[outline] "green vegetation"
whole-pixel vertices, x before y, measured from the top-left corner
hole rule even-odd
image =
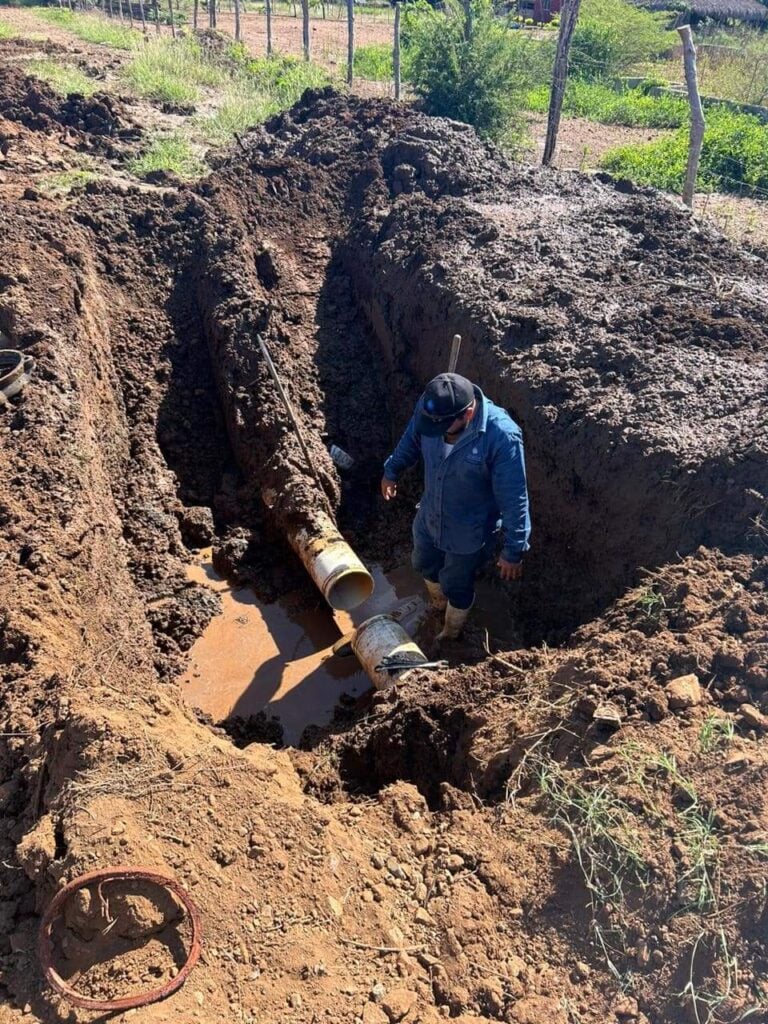
[[[82,168],[42,175],[38,182],[38,186],[41,191],[48,194],[57,196],[66,194],[76,187],[84,185],[98,177],[96,172],[87,168]]]
[[[228,77],[226,69],[213,61],[205,54],[197,41],[191,38],[174,40],[157,39],[148,42],[137,50],[123,70],[124,78],[139,95],[160,101],[187,104],[195,103],[199,97],[199,86],[213,87],[225,85]]]
[[[383,81],[392,81],[394,72],[393,67],[392,47],[388,44],[370,44],[356,49],[354,57],[354,75],[368,80]]]
[[[697,66],[699,86],[703,95],[732,100],[737,102],[761,105],[768,104],[768,33],[743,27],[706,35],[697,34],[696,42],[698,47]],[[651,67],[649,73],[662,75],[667,80],[682,81],[682,71],[679,58],[674,58]]]
[[[583,0],[578,22],[574,33],[570,61],[571,75],[593,80],[625,74],[641,62],[650,60],[663,54],[678,42],[676,34],[664,28],[668,15],[652,13],[624,0]]]
[[[236,134],[241,134],[249,128],[263,120],[272,113],[273,103],[269,96],[264,93],[251,83],[237,82],[228,87],[224,92],[219,106],[215,114],[202,119],[198,122],[201,133],[207,142],[213,145],[224,145],[230,142]]]
[[[569,835],[584,879],[593,901],[601,904],[623,902],[627,880],[644,885],[647,869],[642,853],[642,843],[633,812],[608,784],[587,787],[567,779],[560,766],[552,762],[545,762],[539,768],[539,787],[552,808],[553,818]]]
[[[274,113],[293,104],[307,88],[317,88],[330,84],[330,78],[327,72],[317,64],[307,63],[297,57],[278,55],[248,61],[246,65],[247,75],[254,85],[270,97],[271,105],[269,113]]]
[[[482,136],[510,144],[519,143],[522,132],[522,111],[526,93],[541,79],[544,67],[548,66],[551,49],[530,38],[527,33],[512,32],[495,16],[488,0],[472,0],[470,18],[456,0],[447,0],[445,11],[438,11],[426,5],[407,13],[405,34],[410,55],[409,80],[429,113],[452,118],[473,125]]]
[[[735,731],[734,723],[731,719],[721,715],[710,714],[702,725],[699,732],[699,742],[700,750],[704,753],[708,753],[728,744],[732,741]]]
[[[640,88],[618,90],[602,82],[573,79],[567,85],[563,107],[564,114],[576,117],[581,117],[601,123],[654,128],[674,128],[686,123],[688,118],[688,105],[685,100],[669,96],[652,96]],[[543,114],[548,110],[550,90],[548,85],[544,85],[528,94],[528,107]]]
[[[174,173],[185,180],[200,176],[206,169],[201,159],[197,156],[188,140],[177,132],[171,135],[156,135],[146,150],[129,164],[130,171],[140,177],[156,171],[166,171]]]
[[[708,109],[697,187],[701,191],[735,192],[754,190],[768,193],[768,126],[752,115],[736,113],[722,107]],[[682,190],[688,151],[688,128],[684,125],[674,136],[645,144],[620,147],[604,155],[602,166],[614,175],[675,192]]]
[[[6,39],[14,37],[17,33],[12,29],[12,27],[0,20],[0,39]]]
[[[76,66],[58,63],[51,59],[29,60],[26,65],[27,71],[32,75],[46,82],[57,92],[64,96],[77,93],[87,96],[92,95],[99,86],[98,82],[86,74]]]
[[[82,14],[59,8],[40,7],[34,9],[37,16],[50,23],[65,29],[87,42],[106,45],[113,48],[129,50],[142,38],[136,32],[105,17],[95,14]]]
[[[295,102],[307,88],[325,86],[329,81],[327,74],[317,65],[293,57],[275,56],[247,62],[244,71],[232,79],[224,91],[215,114],[198,122],[203,137],[211,144],[222,145],[230,142],[235,134],[239,134]]]

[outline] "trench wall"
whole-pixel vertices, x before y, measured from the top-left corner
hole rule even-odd
[[[543,307],[540,317],[513,313],[504,323],[482,289],[486,283],[470,261],[463,267],[450,264],[451,234],[442,230],[441,217],[455,224],[464,214],[412,199],[396,204],[376,235],[367,223],[347,244],[346,264],[386,365],[387,388],[399,397],[392,405],[395,441],[425,381],[447,368],[451,335],[461,333],[463,341],[458,370],[476,382],[492,400],[506,407],[524,430],[533,522],[532,550],[519,598],[531,637],[583,622],[632,584],[637,568],[659,566],[704,544],[737,551],[750,547],[750,527],[768,483],[766,452],[756,444],[715,451],[700,439],[741,414],[747,430],[758,401],[753,365],[724,355],[722,371],[737,388],[730,409],[721,395],[714,395],[713,425],[682,414],[678,425],[663,424],[622,399],[652,356],[615,351],[596,329],[581,353],[577,331],[569,338],[567,320],[553,330]],[[658,361],[650,387],[674,390],[681,364]],[[681,437],[695,433],[694,445],[677,446],[668,439],[677,428]],[[696,351],[689,354],[693,365],[712,357]],[[477,214],[472,210],[473,233],[477,234]],[[695,387],[694,371],[684,387]],[[748,383],[740,394],[739,377]]]

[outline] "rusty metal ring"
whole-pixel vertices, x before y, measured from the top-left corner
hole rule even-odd
[[[176,991],[184,984],[199,958],[202,946],[202,925],[199,911],[179,882],[152,869],[134,868],[105,868],[86,873],[72,880],[55,895],[43,915],[38,936],[38,953],[47,983],[74,1006],[85,1009],[101,1011],[122,1011],[147,1005],[165,999]],[[184,908],[191,923],[192,933],[188,957],[178,974],[165,985],[142,994],[109,1000],[96,1000],[80,995],[60,977],[53,965],[53,943],[51,934],[53,924],[60,914],[66,901],[76,892],[90,885],[109,881],[136,880],[147,881],[168,889],[176,896]]]

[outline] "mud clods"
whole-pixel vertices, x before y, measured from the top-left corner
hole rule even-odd
[[[354,100],[324,91],[247,135],[241,149],[198,186],[142,190],[96,183],[64,208],[44,197],[0,210],[6,257],[0,278],[0,327],[40,368],[15,409],[0,415],[0,617],[3,755],[0,861],[9,939],[0,936],[2,978],[44,1021],[58,1018],[18,951],[30,948],[40,908],[61,881],[98,862],[162,863],[185,880],[202,906],[210,950],[198,987],[180,992],[178,1009],[216,1022],[232,1020],[231,993],[239,992],[252,1019],[284,1019],[285,1005],[342,1020],[379,1020],[368,947],[420,951],[380,962],[390,1007],[431,1024],[442,1015],[514,1022],[570,1005],[585,1023],[624,1018],[677,1024],[687,977],[707,994],[723,993],[733,955],[754,980],[765,974],[758,856],[765,838],[766,578],[768,279],[763,264],[695,223],[687,212],[646,189],[620,189],[600,179],[515,167],[463,127],[383,102]],[[494,589],[494,600],[517,624],[521,646],[472,626],[448,673],[425,674],[357,709],[290,756],[257,743],[240,752],[183,708],[176,683],[190,645],[216,612],[217,600],[185,577],[192,547],[213,540],[215,563],[272,599],[297,590],[300,602],[317,599],[284,539],[286,529],[317,512],[318,488],[355,549],[368,560],[399,561],[407,546],[419,479],[404,480],[399,504],[382,507],[375,494],[380,467],[426,380],[446,367],[452,334],[464,337],[460,368],[522,423],[534,516],[533,546],[521,587]],[[624,900],[596,898],[568,839],[586,826],[578,808],[605,783],[618,818]],[[263,332],[305,432],[314,465],[308,468],[253,342]],[[710,829],[705,866],[723,883],[700,898],[712,918],[693,912],[694,833],[702,821]],[[671,708],[666,686],[686,674],[698,677],[701,703]],[[355,468],[341,475],[327,452],[331,442],[351,453]],[[743,986],[727,1007],[733,1021],[758,998]],[[39,117],[69,118],[40,92]],[[133,975],[172,968],[142,958],[129,966]],[[609,702],[619,727],[605,730],[596,711]],[[616,984],[616,973],[633,978],[635,1003]],[[278,739],[274,723],[258,721],[261,738]],[[724,958],[710,919],[727,934]],[[592,843],[602,872],[606,847]]]

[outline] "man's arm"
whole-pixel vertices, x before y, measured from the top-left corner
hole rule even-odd
[[[523,553],[528,549],[531,528],[523,445],[522,438],[516,433],[503,432],[496,443],[491,469],[492,473],[492,488],[501,514],[504,533],[504,544],[501,555],[502,562],[520,565]],[[519,578],[519,572],[510,574],[507,578]],[[505,567],[501,566],[503,576]]]
[[[415,412],[394,451],[384,463],[384,479],[394,483],[398,480],[401,474],[407,469],[416,464],[421,454],[420,437],[416,430],[416,414]]]

